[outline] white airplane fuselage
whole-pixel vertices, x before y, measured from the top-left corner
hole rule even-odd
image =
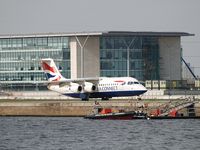
[[[52,58],[41,59],[41,64],[44,71],[48,80],[48,89],[58,92],[64,95],[77,98],[81,98],[83,100],[87,100],[90,98],[99,98],[106,99],[114,97],[133,96],[138,96],[146,92],[147,90],[143,85],[139,83],[137,79],[130,77],[114,77],[106,78],[108,77],[94,78],[86,78],[68,79],[64,78],[60,73],[54,62]]]
[[[138,96],[146,92],[148,90],[134,78],[130,77],[117,77],[111,78],[101,77],[103,78],[99,78],[99,82],[96,86],[96,89],[92,91],[90,91],[84,90],[86,86],[84,86],[91,83],[87,83],[83,86],[84,85],[80,85],[84,88],[80,91],[76,91],[77,87],[76,89],[72,89],[73,86],[80,86],[76,83],[70,85],[66,85],[62,87],[61,87],[58,85],[51,84],[47,87],[51,90],[58,92],[67,96],[78,98],[83,98],[81,97],[85,95],[88,96],[90,98],[110,98],[114,97],[133,96]]]

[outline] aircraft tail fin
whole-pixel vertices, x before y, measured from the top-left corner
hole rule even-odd
[[[60,81],[65,79],[60,73],[58,69],[55,64],[54,60],[50,58],[44,58],[46,59],[41,59],[41,64],[42,68],[46,75],[48,79],[48,81]]]

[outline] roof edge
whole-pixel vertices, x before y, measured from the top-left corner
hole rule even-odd
[[[167,37],[174,36],[193,36],[196,34],[193,34],[185,32],[162,32],[146,31],[140,31],[136,32],[128,31],[110,31],[106,33],[103,34],[106,35],[128,35],[143,36],[169,36]]]
[[[96,32],[98,31],[92,32],[93,31],[89,32],[75,32],[67,33],[63,32],[55,33],[49,32],[51,33],[42,33],[24,34],[10,34],[0,35],[0,38],[18,38],[25,37],[23,38],[30,37],[38,37],[59,36],[93,36],[103,35],[106,36],[140,36],[158,36],[162,37],[163,36],[167,37],[182,36],[193,36],[196,34],[193,34],[185,32],[162,32],[144,31],[140,31],[136,32],[132,31],[108,31]]]

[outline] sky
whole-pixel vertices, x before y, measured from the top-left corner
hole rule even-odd
[[[200,18],[200,0],[0,0],[0,34],[22,34],[39,33],[62,32],[78,32],[101,31],[140,31],[183,32],[195,34],[195,36],[185,37],[181,38],[181,43],[183,50],[183,56],[187,62],[188,62],[194,67],[196,75],[200,76]]]

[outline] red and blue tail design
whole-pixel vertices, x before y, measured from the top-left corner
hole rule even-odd
[[[45,59],[41,59],[41,65],[48,79],[48,81],[59,81],[65,79],[60,73],[55,64],[53,59],[49,58]]]

